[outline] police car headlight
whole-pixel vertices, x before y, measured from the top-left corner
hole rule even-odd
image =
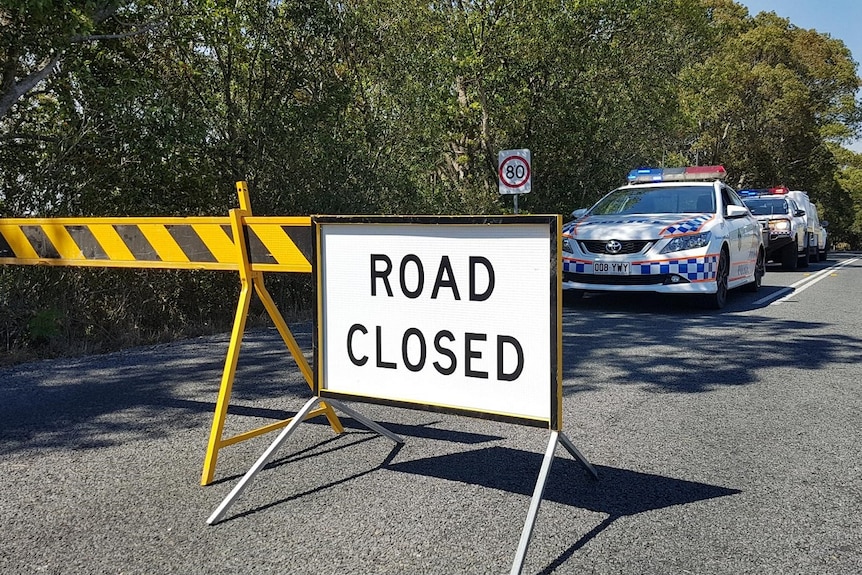
[[[563,238],[562,243],[562,248],[564,252],[573,253],[574,253],[574,251],[571,245],[571,240],[568,238]]]
[[[704,233],[681,236],[673,238],[661,251],[661,253],[667,253],[686,250],[696,249],[705,247],[709,244],[711,237],[711,232],[704,232]]]
[[[790,229],[790,220],[774,220],[770,222],[772,229],[782,231],[786,231]]]

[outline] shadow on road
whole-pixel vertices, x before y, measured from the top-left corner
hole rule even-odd
[[[667,305],[667,299],[654,294],[604,294],[599,297],[587,297],[582,304],[564,309],[563,317],[564,393],[568,395],[597,389],[602,385],[639,385],[658,393],[699,393],[725,386],[749,385],[758,382],[758,370],[768,365],[809,370],[837,364],[855,365],[862,356],[862,338],[833,333],[827,323],[748,314],[707,314],[679,305]]]
[[[740,490],[600,465],[596,466],[600,481],[595,481],[577,461],[558,456],[552,466],[543,499],[608,515],[606,519],[581,537],[541,572],[551,573],[588,542],[619,518],[669,507],[738,494]],[[427,476],[505,491],[531,497],[542,461],[543,454],[496,446],[483,449],[392,464],[385,469],[406,473]],[[527,507],[525,503],[524,512],[526,517]]]

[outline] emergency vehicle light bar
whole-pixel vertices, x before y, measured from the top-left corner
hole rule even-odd
[[[789,189],[785,186],[778,186],[778,187],[754,189],[741,190],[738,194],[742,197],[747,197],[771,195],[785,195],[789,193]]]
[[[627,177],[629,183],[642,183],[676,181],[691,181],[721,179],[722,180],[726,178],[726,171],[724,167],[720,165],[714,166],[695,166],[672,168],[638,168],[631,171]]]

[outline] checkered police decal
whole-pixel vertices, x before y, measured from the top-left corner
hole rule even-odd
[[[632,275],[677,274],[693,282],[711,280],[715,278],[718,259],[718,255],[709,255],[704,257],[690,258],[675,260],[668,260],[653,262],[632,262]]]
[[[712,214],[703,214],[693,218],[672,224],[661,231],[659,235],[662,237],[698,232],[703,226],[703,225],[714,217]]]
[[[693,282],[713,280],[715,278],[718,258],[717,254],[703,257],[641,262],[632,262],[630,275],[646,275],[677,274]],[[592,263],[578,260],[563,260],[564,271],[572,273],[593,273]]]
[[[581,261],[570,261],[564,260],[563,265],[564,271],[568,272],[579,273],[586,273],[587,266],[589,265],[590,269],[590,272],[592,272],[592,264]]]

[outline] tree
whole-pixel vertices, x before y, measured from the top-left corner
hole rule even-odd
[[[393,154],[433,210],[474,213],[504,210],[496,190],[497,152],[501,149],[527,147],[533,150],[535,166],[534,191],[525,200],[532,211],[569,211],[617,183],[628,168],[649,157],[661,157],[677,114],[675,76],[705,30],[705,18],[697,0],[495,1],[435,2],[376,0],[342,3],[351,20],[349,50],[345,55],[347,77],[357,101],[354,118],[367,129],[369,145]],[[375,139],[377,134],[390,136],[384,141]]]
[[[811,30],[800,29],[772,13],[762,13],[752,19],[723,0],[708,3],[713,6],[714,45],[709,57],[700,63],[692,63],[683,76],[682,102],[690,121],[693,144],[681,151],[697,162],[726,164],[739,186],[784,184],[802,189],[815,189],[832,176],[831,155],[826,143],[848,141],[858,116],[854,95],[859,86],[852,57],[842,42]]]
[[[713,36],[708,57],[689,66],[682,75],[680,99],[689,125],[689,135],[677,151],[694,163],[722,163],[727,167],[732,183],[739,187],[763,187],[782,185],[807,191],[822,208],[824,219],[830,220],[832,233],[840,235],[845,223],[839,213],[850,198],[836,182],[837,164],[834,153],[840,144],[847,142],[859,126],[859,108],[854,96],[861,83],[850,53],[842,42],[813,30],[800,29],[773,13],[760,13],[752,19],[744,8],[728,0],[706,0]]]
[[[149,19],[152,15],[147,7],[127,0],[103,0],[99,1],[1,0],[0,5],[0,60],[2,64],[2,78],[0,82],[0,119],[6,117],[14,106],[32,95],[33,89],[60,70],[63,64],[80,56],[80,48],[96,41],[121,39],[144,33],[162,24],[163,18]]]
[[[855,247],[862,246],[862,155],[847,149],[839,148],[835,150],[835,155],[840,167],[836,176],[836,180],[839,187],[841,198],[840,206],[833,205],[829,212],[829,225],[828,229],[833,245],[839,244],[843,247]]]

